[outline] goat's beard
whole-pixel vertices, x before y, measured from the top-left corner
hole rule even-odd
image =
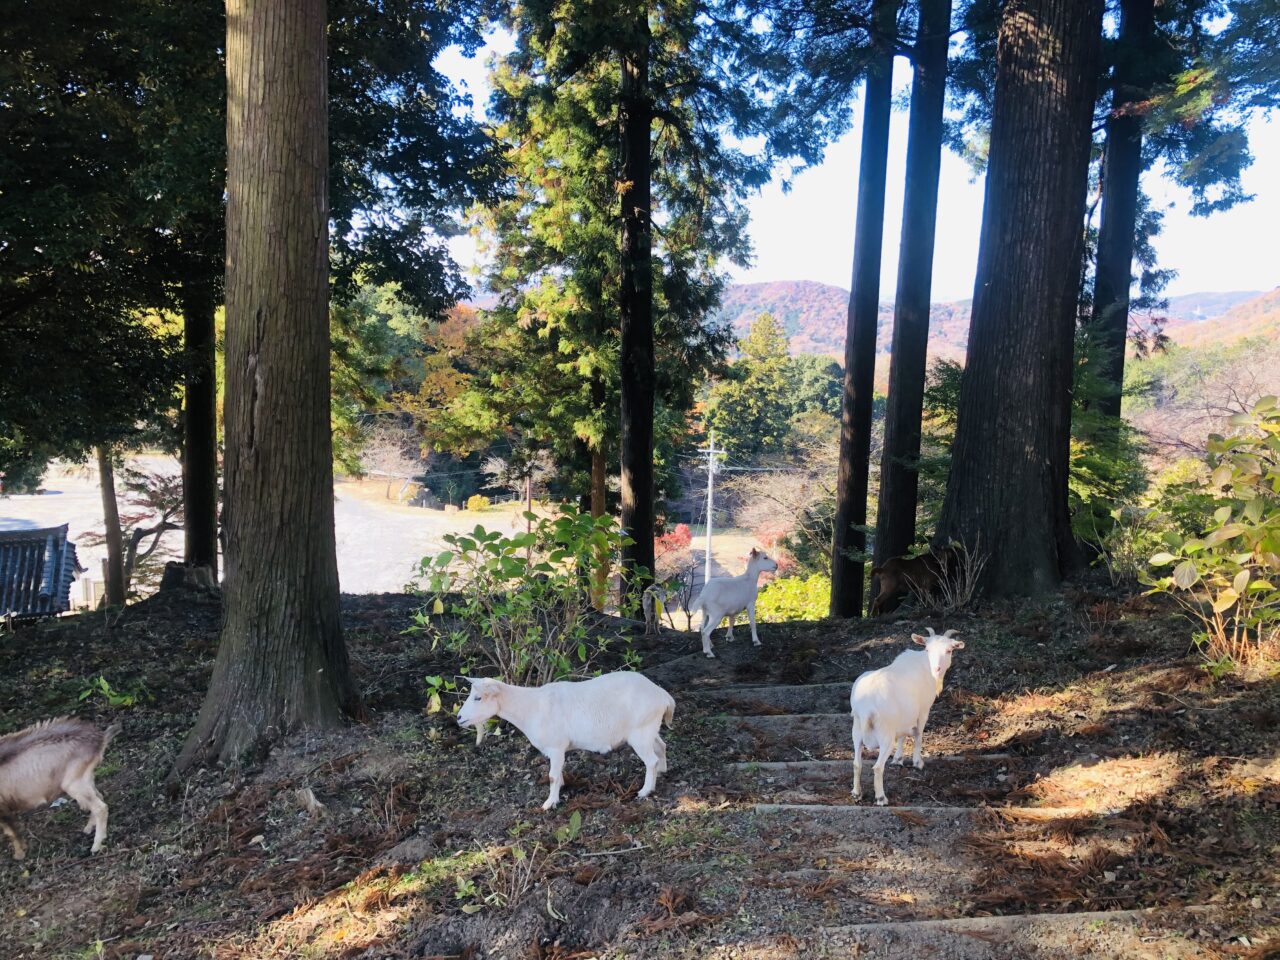
[[[475,745],[479,748],[487,733],[487,721],[481,721],[476,724],[476,740]]]

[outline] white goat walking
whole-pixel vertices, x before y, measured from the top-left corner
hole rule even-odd
[[[477,745],[482,741],[486,722],[495,716],[514,724],[550,762],[550,793],[542,808],[547,811],[558,804],[566,752],[574,748],[605,754],[627,742],[646,765],[646,779],[636,798],[645,798],[653,792],[658,774],[667,771],[666,745],[659,733],[664,722],[670,726],[676,704],[671,695],[640,673],[616,672],[578,682],[554,682],[538,687],[520,687],[492,679],[470,679],[471,693],[456,717],[460,726],[477,728]]]
[[[952,652],[965,646],[963,642],[953,638],[956,630],[948,630],[940,636],[928,627],[928,637],[912,634],[912,640],[926,649],[921,651],[909,650],[900,653],[889,666],[861,674],[852,686],[851,699],[854,774],[852,794],[856,801],[861,798],[861,759],[863,744],[877,747],[879,752],[874,767],[874,783],[876,803],[883,806],[888,803],[883,784],[884,768],[896,743],[895,763],[901,764],[906,735],[910,734],[914,739],[913,764],[918,770],[923,768],[923,737],[930,710],[951,664]]]
[[[91,816],[83,832],[95,834],[91,853],[101,850],[107,830],[108,808],[96,788],[93,775],[108,745],[121,728],[115,724],[102,731],[86,721],[64,717],[43,721],[0,738],[0,830],[11,840],[15,859],[22,860],[26,852],[10,820],[12,815],[42,806],[65,793]]]
[[[758,578],[760,573],[777,571],[777,563],[762,551],[752,549],[748,558],[747,568],[743,575],[732,577],[716,577],[708,580],[689,612],[701,610],[703,615],[701,629],[703,652],[709,658],[714,658],[711,641],[712,632],[724,618],[728,617],[727,640],[732,641],[735,618],[745,610],[748,616],[753,644],[760,647],[756,628],[755,607],[759,587]]]

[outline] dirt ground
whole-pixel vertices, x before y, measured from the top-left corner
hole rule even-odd
[[[1123,599],[1100,589],[1077,589],[1054,603],[1007,605],[948,619],[762,625],[759,650],[744,629],[709,662],[689,634],[645,639],[622,621],[604,621],[600,630],[630,636],[647,672],[677,697],[667,772],[652,799],[635,802],[643,767],[626,747],[605,757],[571,754],[562,806],[543,814],[547,765],[509,725],[478,747],[445,710],[428,714],[424,676],[456,672],[419,634],[405,633],[419,601],[399,594],[344,596],[344,627],[371,721],[323,736],[296,735],[258,766],[198,771],[171,802],[159,787],[198,709],[215,653],[218,601],[154,597],[109,623],[99,613],[32,624],[0,636],[0,733],[64,712],[124,725],[98,773],[112,819],[105,851],[91,857],[80,811],[66,803],[20,818],[29,858],[19,864],[0,850],[0,958],[440,958],[737,957],[1280,957],[1280,665],[1216,680],[1197,664],[1186,624],[1147,598]],[[958,629],[965,640],[929,720],[925,768],[888,767],[889,808],[870,806],[870,765],[865,766],[862,805],[852,805],[847,689],[858,672],[888,662],[924,624]],[[91,686],[102,675],[114,697]]]

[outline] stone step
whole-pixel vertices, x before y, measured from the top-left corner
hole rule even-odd
[[[693,685],[684,690],[686,695],[748,715],[775,714],[789,714],[796,715],[824,713],[829,714],[848,713],[851,682],[826,683],[790,685],[776,684],[713,684]]]
[[[824,816],[856,813],[865,818],[883,814],[901,818],[924,817],[931,823],[938,818],[951,819],[993,812],[1000,816],[1022,822],[1112,815],[1115,811],[1081,807],[1035,807],[1013,806],[1008,807],[925,805],[891,806],[877,806],[868,799],[863,804],[777,803],[755,803],[752,808],[757,814],[794,813]]]
[[[1035,960],[1066,960],[1070,958],[1153,958],[1180,960],[1216,955],[1219,944],[1203,943],[1193,934],[1217,908],[1202,906],[1176,908],[1152,908],[1071,913],[1046,913],[965,918],[882,921],[823,928],[807,937],[809,944],[820,945],[824,956],[877,960],[910,956],[941,956],[953,960],[989,960],[996,957]]]
[[[974,806],[1003,802],[1017,784],[1028,779],[1024,774],[1030,763],[1029,759],[1007,754],[930,754],[926,751],[924,770],[918,770],[911,766],[908,752],[904,766],[890,764],[884,774],[885,791],[892,804]],[[764,802],[848,804],[852,785],[853,765],[850,759],[835,760],[767,761],[732,762],[724,767],[726,778]],[[863,798],[870,803],[874,787],[874,763],[864,756],[862,771]]]

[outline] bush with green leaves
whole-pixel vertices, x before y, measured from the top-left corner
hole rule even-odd
[[[1280,589],[1275,584],[1280,575],[1280,401],[1273,396],[1261,398],[1251,411],[1233,416],[1228,423],[1236,430],[1229,436],[1212,435],[1208,442],[1208,478],[1194,495],[1213,497],[1212,520],[1195,536],[1187,537],[1173,528],[1164,534],[1166,548],[1150,558],[1151,566],[1172,571],[1152,580],[1153,592],[1165,592],[1179,601],[1204,627],[1199,639],[1206,658],[1219,669],[1250,662],[1280,647]]]
[[[757,597],[756,608],[757,619],[762,622],[809,621],[824,619],[828,614],[830,602],[831,584],[829,575],[818,573],[807,577],[795,576],[781,578],[770,581],[762,586]]]
[[[596,563],[603,561],[611,571],[617,567],[623,546],[630,542],[609,516],[595,518],[565,506],[556,518],[524,513],[531,529],[512,537],[477,525],[471,533],[445,535],[446,550],[420,561],[417,584],[432,600],[415,616],[416,627],[431,636],[433,648],[443,648],[462,658],[464,671],[487,668],[507,682],[534,685],[591,673],[594,661],[617,640],[590,629],[599,620],[591,604],[589,576]],[[624,661],[633,662],[630,650],[623,650]],[[441,614],[448,614],[448,628],[442,626]]]

